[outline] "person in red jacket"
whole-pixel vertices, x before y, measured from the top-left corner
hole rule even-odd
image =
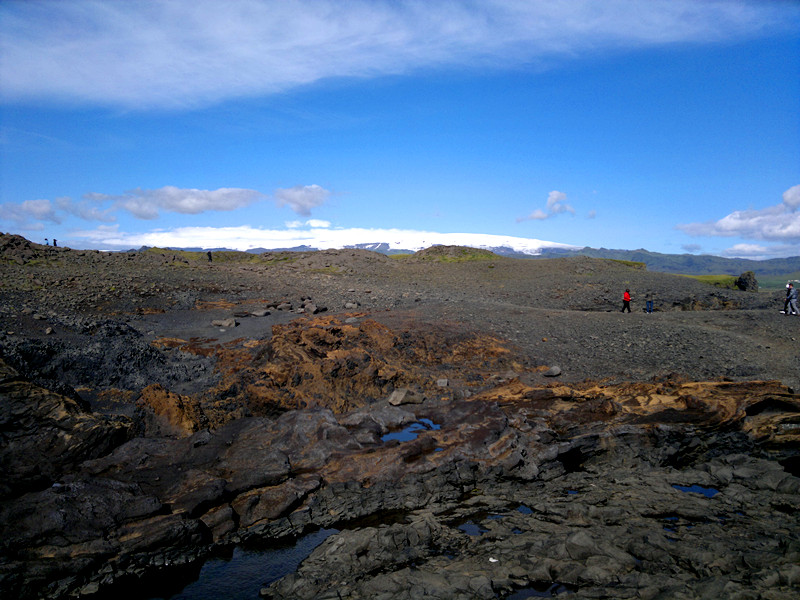
[[[630,305],[631,299],[630,290],[626,289],[623,296],[623,303],[622,312],[628,311],[626,312],[631,313]]]

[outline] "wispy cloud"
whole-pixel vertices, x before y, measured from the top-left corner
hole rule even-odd
[[[566,212],[576,214],[572,206],[566,203],[567,195],[563,192],[555,190],[549,193],[545,210],[541,209],[536,209],[527,216],[517,218],[517,222],[529,220],[544,220]]]
[[[0,204],[0,220],[8,221],[16,225],[19,229],[31,231],[39,231],[44,229],[44,222],[48,222],[60,224],[63,220],[56,210],[56,208],[50,200],[46,199],[37,199],[35,200],[27,200],[17,204],[13,203],[6,203]]]
[[[740,243],[742,244],[737,244],[723,251],[722,255],[731,258],[745,258],[757,260],[770,257],[773,249],[761,245]]]
[[[108,202],[129,212],[137,218],[150,220],[158,218],[161,211],[189,214],[198,214],[209,211],[229,211],[244,207],[264,198],[263,194],[255,190],[236,188],[222,188],[215,190],[183,189],[173,186],[167,186],[154,190],[137,188],[121,195],[110,195],[98,193],[89,193],[83,197],[87,200],[98,202]]]
[[[19,203],[0,203],[0,222],[7,221],[24,230],[41,230],[44,226],[43,222],[62,223],[65,216],[70,215],[86,221],[113,222],[117,220],[116,213],[122,210],[141,220],[157,220],[163,212],[195,215],[211,211],[233,211],[266,199],[267,195],[256,190],[239,188],[221,188],[214,190],[191,189],[165,186],[157,189],[147,189],[137,188],[121,194],[110,194],[94,192],[87,193],[77,202],[68,197],[57,198],[54,203],[48,199],[29,200]],[[318,185],[309,185],[275,190],[274,199],[279,206],[287,206],[299,215],[310,216],[312,209],[322,205],[332,193]],[[304,223],[313,227],[330,227],[329,222],[312,218]],[[301,221],[296,221],[286,227],[300,227],[305,224]]]
[[[735,211],[716,221],[697,223],[679,224],[676,228],[692,236],[733,237],[738,237],[746,239],[779,242],[800,242],[800,186],[800,184],[785,191],[782,196],[783,203],[761,209],[740,210]]]
[[[330,195],[330,191],[325,189],[317,184],[302,186],[295,186],[291,188],[279,189],[275,190],[274,195],[279,206],[287,206],[296,213],[305,216],[309,216],[312,209],[322,205]]]
[[[116,221],[116,217],[113,213],[113,207],[103,209],[98,206],[98,202],[85,198],[77,203],[67,196],[61,198],[57,198],[55,203],[58,209],[64,212],[86,221],[92,221],[111,222]]]
[[[640,47],[679,42],[708,43],[764,34],[772,29],[795,27],[800,19],[800,7],[792,3],[731,0],[700,2],[692,0],[552,0],[545,2],[451,0],[446,2],[371,0],[301,0],[292,2],[255,0],[172,0],[168,2],[73,0],[66,2],[0,2],[0,80],[4,81],[0,94],[3,100],[46,99],[143,109],[205,106],[225,99],[269,94],[332,77],[370,77],[447,66],[517,68],[607,48]]]

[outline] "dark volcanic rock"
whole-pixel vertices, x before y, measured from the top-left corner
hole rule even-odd
[[[22,379],[16,371],[0,360],[0,470],[3,474],[0,480],[0,499],[19,495],[26,491],[46,487],[54,483],[66,472],[70,472],[82,461],[103,455],[126,440],[132,432],[132,424],[126,419],[100,416],[87,412],[73,400],[48,391]]]
[[[263,592],[275,598],[347,597],[351,598],[494,597],[544,585],[565,587],[581,598],[612,593],[620,598],[685,589],[700,598],[720,589],[769,589],[775,598],[791,597],[800,583],[796,567],[800,480],[788,470],[797,464],[797,430],[789,426],[800,412],[800,400],[777,383],[679,383],[530,387],[513,378],[464,401],[427,401],[408,410],[386,404],[336,417],[330,410],[290,411],[275,419],[239,419],[219,429],[177,438],[133,438],[106,456],[62,466],[61,481],[44,490],[19,494],[0,508],[3,539],[0,584],[18,597],[34,597],[46,588],[53,597],[81,590],[106,590],[115,583],[158,573],[168,563],[187,566],[209,555],[216,543],[297,536],[314,527],[342,528],[293,573]],[[380,442],[379,434],[423,418],[442,425],[405,442]],[[82,423],[69,421],[65,427],[80,433]],[[759,540],[760,552],[752,554],[753,540]],[[44,418],[33,410],[28,420]]]
[[[741,274],[736,280],[735,284],[739,290],[750,292],[759,292],[759,287],[754,271],[748,271]]]

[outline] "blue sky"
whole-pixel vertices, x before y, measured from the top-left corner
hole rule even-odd
[[[800,3],[789,1],[604,0],[526,1],[241,1],[99,2],[43,0],[0,2],[0,230],[80,248],[125,249],[148,245],[191,247],[258,247],[436,239],[437,234],[485,234],[585,246],[765,258],[800,254]]]

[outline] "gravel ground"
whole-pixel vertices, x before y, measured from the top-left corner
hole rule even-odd
[[[414,257],[392,258],[368,251],[354,250],[226,256],[208,264],[206,257],[163,251],[108,253],[43,247],[7,234],[0,245],[0,350],[26,338],[80,344],[78,331],[104,320],[126,323],[149,341],[155,337],[208,338],[224,342],[237,338],[268,338],[272,325],[298,317],[296,312],[275,309],[275,304],[288,300],[296,310],[307,297],[329,313],[358,313],[389,321],[401,314],[420,327],[442,320],[500,336],[517,346],[534,365],[558,365],[565,380],[643,380],[675,374],[692,379],[776,379],[798,390],[800,382],[800,318],[781,315],[782,293],[721,290],[685,277],[648,271],[615,261],[579,257],[547,260],[500,258],[450,262],[447,251],[417,253]],[[269,316],[237,318],[237,328],[211,327],[211,320],[271,305]],[[623,289],[633,292],[632,314],[620,314]],[[647,315],[643,310],[646,293],[655,295],[655,312]]]

